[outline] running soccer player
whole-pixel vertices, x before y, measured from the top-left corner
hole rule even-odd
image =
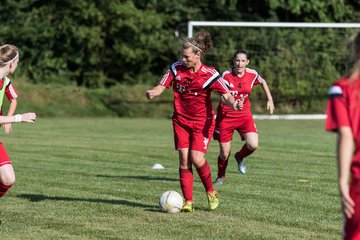
[[[16,109],[17,105],[17,99],[16,99],[18,95],[16,90],[14,86],[12,84],[10,80],[6,75],[3,79],[0,79],[0,106],[2,106],[4,97],[4,94],[10,102],[9,108],[7,114],[7,116],[11,116],[15,114]],[[18,52],[17,48],[15,46],[7,44],[7,45],[2,46],[3,51],[14,52]],[[2,124],[5,130],[5,133],[8,134],[11,132],[11,123],[6,123],[8,124]],[[3,115],[2,109],[0,109],[0,115]],[[12,74],[12,72],[9,73]]]
[[[225,80],[228,87],[235,98],[236,99],[240,99],[244,101],[242,111],[235,111],[220,102],[218,106],[214,139],[218,140],[220,148],[220,153],[218,157],[218,172],[215,184],[220,185],[224,183],[226,170],[231,150],[231,143],[234,131],[236,130],[240,135],[242,140],[245,140],[245,143],[239,151],[235,153],[235,158],[238,164],[238,169],[240,173],[245,174],[247,170],[245,162],[245,158],[254,152],[258,146],[258,136],[256,127],[252,115],[249,97],[254,86],[260,84],[262,87],[267,97],[267,108],[270,112],[271,115],[274,110],[274,105],[270,90],[265,80],[254,70],[246,67],[249,63],[249,57],[247,52],[243,50],[237,50],[234,54],[231,63],[231,69],[224,72],[222,76]]]
[[[327,117],[325,127],[326,131],[333,131],[337,133],[337,148],[338,176],[338,183],[343,212],[345,219],[343,234],[344,239],[349,240],[360,239],[360,150],[360,33],[358,33],[354,41],[355,60],[357,61],[349,75],[343,77],[333,84],[328,91],[329,97],[327,108]]]
[[[208,163],[205,159],[205,155],[212,137],[215,125],[214,114],[210,96],[212,91],[219,93],[225,103],[229,105],[233,110],[242,108],[242,102],[233,98],[220,75],[213,67],[202,65],[201,58],[212,46],[211,37],[209,33],[205,31],[201,31],[194,37],[186,39],[182,47],[182,60],[172,64],[163,77],[158,85],[146,92],[146,97],[150,100],[163,93],[164,90],[172,85],[174,96],[174,111],[172,119],[174,133],[175,147],[179,154],[179,171],[181,188],[185,201],[181,211],[186,212],[193,212],[193,188],[194,178],[192,168],[193,164],[205,188],[210,210],[216,209],[219,205],[218,194],[213,187],[210,168]]]
[[[0,107],[1,107],[4,94],[11,99],[16,97],[18,95],[14,91],[9,82],[7,75],[13,73],[17,67],[19,59],[19,54],[18,50],[15,46],[11,45],[4,45],[0,47],[0,84],[0,91],[1,95],[0,97],[1,103]],[[14,170],[12,166],[11,161],[4,147],[2,142],[0,142],[0,197],[4,196],[10,188],[15,182],[15,175]],[[25,122],[32,123],[35,121],[36,117],[35,113],[28,113],[24,114],[18,114],[14,116],[0,116],[0,124],[6,125],[10,126],[9,131],[11,130],[11,123],[18,122]],[[15,111],[15,109],[12,110]],[[6,133],[6,127],[5,130]]]

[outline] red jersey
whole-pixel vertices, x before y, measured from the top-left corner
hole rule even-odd
[[[353,156],[352,164],[351,169],[352,174],[352,178],[360,179],[360,111],[360,77],[354,82],[349,82],[347,78],[343,78],[338,81],[330,88],[328,93],[329,97],[327,108],[327,117],[325,125],[325,129],[329,131],[337,131],[341,127],[347,126],[351,128],[354,137],[355,145],[355,152]]]
[[[246,68],[244,73],[242,77],[237,76],[235,72],[231,69],[224,72],[222,76],[225,80],[225,82],[230,90],[235,99],[239,99],[241,97],[246,96],[242,110],[238,111],[233,110],[228,106],[222,103],[219,104],[218,109],[218,113],[224,114],[228,117],[238,117],[247,115],[251,115],[251,110],[250,101],[249,97],[251,93],[253,87],[258,84],[262,84],[265,80],[256,72],[258,71],[248,68]]]
[[[2,107],[4,95],[6,96],[9,101],[10,101],[17,98],[18,96],[16,89],[15,89],[11,83],[10,79],[6,77],[4,79],[0,79],[0,115],[2,115]]]
[[[210,96],[211,96],[211,90],[222,94],[229,92],[229,90],[218,72],[212,67],[201,65],[200,69],[196,72],[191,72],[186,66],[184,62],[180,61],[173,63],[161,80],[160,84],[168,88],[173,84],[174,102],[174,116],[178,115],[189,120],[203,120],[213,116],[212,104]]]

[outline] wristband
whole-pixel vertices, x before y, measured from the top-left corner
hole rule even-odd
[[[22,121],[22,116],[20,114],[16,114],[15,117],[15,122],[19,123],[20,122]]]

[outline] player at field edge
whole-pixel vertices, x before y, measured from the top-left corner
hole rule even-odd
[[[11,88],[6,89],[9,85],[7,75],[14,73],[17,66],[19,59],[19,51],[15,46],[7,44],[0,47],[0,84],[0,92],[2,96],[0,96],[1,103],[0,108],[2,105],[2,100],[5,93],[9,98],[8,94],[12,95],[14,93],[9,93],[5,92],[14,90]],[[4,196],[15,182],[15,175],[13,167],[10,159],[6,151],[2,142],[0,142],[0,197]],[[18,114],[14,116],[0,116],[0,124],[10,126],[7,130],[11,130],[11,122],[12,123],[20,123],[18,122],[33,123],[36,118],[36,113],[26,113],[24,114]],[[8,132],[5,130],[6,134]]]
[[[212,137],[215,125],[214,114],[210,97],[212,91],[219,93],[224,102],[235,110],[241,110],[243,103],[239,100],[235,100],[218,72],[215,68],[203,65],[201,58],[212,46],[211,36],[209,32],[205,31],[200,31],[195,37],[189,38],[183,43],[181,60],[173,63],[162,78],[159,84],[146,92],[146,97],[150,100],[162,94],[166,88],[173,87],[174,101],[174,111],[172,119],[174,136],[175,148],[179,153],[179,166],[180,184],[185,201],[181,211],[186,212],[190,212],[194,211],[193,200],[193,188],[194,178],[192,168],[193,164],[205,188],[210,210],[216,209],[219,205],[218,194],[213,187],[210,167],[208,163],[205,159],[205,155]]]
[[[344,219],[343,236],[345,240],[356,239],[360,239],[360,148],[360,31],[353,40],[355,63],[349,74],[341,78],[330,87],[328,93],[327,117],[325,127],[326,131],[332,131],[337,133],[337,148],[336,146],[338,169],[338,183]]]
[[[218,157],[218,173],[215,182],[216,185],[220,185],[224,183],[226,170],[231,151],[231,143],[235,129],[240,134],[241,138],[245,143],[238,152],[235,153],[235,158],[238,164],[238,169],[240,173],[245,174],[247,169],[246,170],[245,158],[254,152],[258,146],[258,135],[255,123],[252,115],[249,97],[254,86],[260,84],[265,92],[267,99],[267,108],[272,115],[274,110],[274,105],[271,93],[267,83],[258,73],[255,69],[246,68],[250,61],[249,58],[249,54],[244,50],[236,50],[230,63],[231,68],[223,73],[222,76],[235,99],[243,99],[244,102],[242,111],[235,111],[220,102],[217,109],[216,126],[215,128],[214,139],[219,141],[220,153]]]
[[[7,116],[11,116],[15,113],[17,105],[17,96],[18,96],[17,92],[15,88],[8,77],[4,77],[4,79],[0,79],[0,86],[5,86],[5,88],[1,87],[0,94],[0,106],[2,106],[3,100],[5,95],[10,102],[9,108],[7,114]],[[3,52],[18,52],[18,50],[15,45],[6,44],[8,45],[3,45],[1,48]],[[5,128],[5,133],[8,134],[11,132],[11,123],[7,123],[9,124],[3,124],[4,130]],[[0,111],[0,115],[2,115],[2,108]]]

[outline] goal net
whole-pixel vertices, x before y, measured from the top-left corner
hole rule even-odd
[[[327,90],[331,83],[347,72],[352,64],[349,53],[351,38],[360,30],[360,24],[320,23],[290,23],[248,22],[207,22],[189,21],[187,28],[188,38],[203,28],[211,33],[214,47],[205,57],[204,62],[217,68],[220,73],[229,68],[230,61],[236,49],[243,49],[249,52],[250,60],[248,67],[256,69],[268,82],[277,108],[277,113],[323,113],[325,109]],[[266,97],[261,88],[256,87],[252,95],[254,113],[264,113],[264,104]]]

